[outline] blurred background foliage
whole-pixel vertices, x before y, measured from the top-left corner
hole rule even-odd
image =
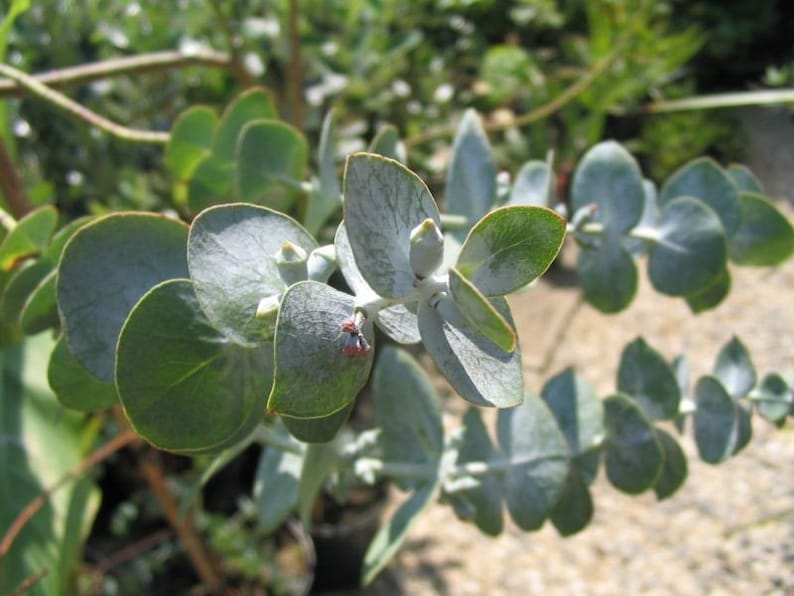
[[[740,158],[742,144],[737,125],[724,110],[639,117],[635,108],[646,101],[790,82],[794,48],[788,42],[794,32],[794,7],[784,0],[760,0],[756,3],[670,0],[454,0],[182,0],[166,3],[153,0],[40,0],[18,18],[11,31],[6,59],[13,66],[34,73],[157,50],[229,49],[250,76],[199,66],[102,80],[68,87],[66,93],[99,113],[132,127],[167,131],[180,111],[197,102],[221,107],[243,87],[261,81],[275,93],[282,116],[304,130],[314,145],[325,111],[335,106],[341,127],[343,151],[359,148],[385,123],[393,123],[408,142],[412,165],[433,182],[439,182],[451,137],[443,134],[467,106],[477,108],[497,131],[492,134],[500,167],[513,171],[530,156],[541,158],[553,148],[562,177],[586,148],[606,136],[618,138],[639,154],[654,177],[662,177],[693,156],[708,152],[723,160]],[[163,173],[161,147],[118,142],[64,116],[42,101],[12,99],[5,137],[21,165],[26,187],[35,203],[54,202],[68,215],[124,208],[157,209],[169,205],[169,182]],[[548,104],[584,78],[586,82],[572,100],[540,121],[521,126],[523,116]],[[439,129],[443,132],[430,139],[425,133]],[[10,0],[3,0],[0,9],[5,15]]]

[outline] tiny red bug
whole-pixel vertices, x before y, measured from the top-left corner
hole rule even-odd
[[[340,326],[343,333],[347,334],[342,349],[343,353],[349,357],[365,356],[371,349],[371,347],[361,331],[358,324],[351,317],[343,321]]]

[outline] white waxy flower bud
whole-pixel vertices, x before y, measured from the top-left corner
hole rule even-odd
[[[285,240],[274,256],[275,261],[282,281],[288,286],[308,278],[307,262],[308,256],[307,252],[299,246],[287,240]]]
[[[444,249],[443,236],[438,226],[432,218],[427,218],[412,230],[410,237],[410,249],[409,256],[411,266],[417,278],[423,279],[429,276],[439,268],[443,261]]]
[[[255,314],[256,318],[261,320],[264,324],[262,332],[263,338],[266,340],[272,339],[275,333],[277,318],[280,306],[281,296],[277,294],[265,297],[259,303]]]

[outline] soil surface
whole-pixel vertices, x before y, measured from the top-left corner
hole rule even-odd
[[[715,467],[699,460],[689,427],[681,440],[689,459],[689,476],[683,488],[668,500],[658,503],[652,493],[632,498],[612,488],[601,473],[594,486],[595,516],[590,526],[576,536],[562,539],[548,522],[539,532],[523,533],[508,521],[505,532],[495,539],[484,536],[474,526],[458,521],[450,507],[436,504],[418,522],[395,561],[370,592],[380,594],[513,595],[517,594],[606,595],[794,594],[794,425],[779,431],[755,415],[751,445],[731,460]],[[719,347],[737,334],[749,348],[759,375],[776,370],[794,382],[794,259],[776,270],[732,268],[733,289],[727,300],[715,310],[694,317],[683,301],[656,294],[643,276],[638,297],[625,312],[607,317],[580,303],[573,273],[559,269],[538,285],[511,300],[520,336],[528,389],[538,392],[547,378],[572,365],[605,396],[615,389],[615,374],[623,346],[640,334],[668,358],[684,353],[689,358],[692,380],[711,372]],[[748,160],[781,208],[794,220],[794,125],[789,111],[752,109],[741,114],[750,124],[754,158]],[[453,396],[444,403],[453,428],[465,406]],[[566,252],[567,263],[576,256]]]

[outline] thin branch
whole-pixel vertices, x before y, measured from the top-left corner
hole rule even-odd
[[[303,70],[299,20],[300,14],[299,0],[289,0],[289,35],[290,51],[288,67],[288,77],[287,81],[292,120],[292,124],[298,128],[302,128],[304,115],[303,96]]]
[[[32,210],[32,205],[28,197],[13,161],[7,150],[2,138],[0,138],[0,187],[10,210],[16,219],[19,219]]]
[[[11,592],[11,596],[18,596],[26,593],[34,586],[47,576],[49,569],[45,568],[23,581],[20,585]]]
[[[24,527],[43,506],[54,492],[124,447],[132,443],[138,439],[137,434],[130,430],[123,433],[101,446],[75,468],[63,476],[28,504],[25,508],[17,517],[5,533],[0,544],[0,561],[5,557],[18,535]]]
[[[187,53],[176,51],[160,51],[119,58],[31,75],[38,82],[52,88],[60,88],[73,84],[85,83],[127,74],[139,74],[195,66],[218,68],[234,72],[238,66],[234,64],[229,54],[213,51],[203,51]],[[0,97],[22,97],[31,93],[28,89],[14,80],[0,80]]]
[[[167,132],[145,131],[127,128],[112,121],[90,110],[59,92],[48,87],[29,75],[6,64],[0,64],[0,75],[4,76],[15,81],[31,93],[43,99],[65,111],[106,132],[120,139],[135,142],[161,144],[166,144],[170,136]]]
[[[174,536],[173,530],[169,528],[162,528],[112,553],[100,561],[91,571],[100,578],[105,575],[113,568],[137,557],[143,553],[165,542]]]
[[[547,103],[527,113],[505,122],[486,123],[484,127],[487,132],[496,132],[515,127],[524,126],[545,118],[561,109],[583,92],[610,67],[619,55],[622,47],[621,44],[595,64],[593,68],[563,91],[556,97]],[[453,126],[448,126],[428,131],[405,140],[405,146],[414,146],[441,138],[453,136],[457,128]]]
[[[660,100],[645,105],[640,108],[640,112],[648,114],[677,112],[683,111],[761,105],[769,105],[789,103],[794,102],[794,89],[782,89],[778,90],[764,90],[707,95],[671,100]]]
[[[159,461],[159,453],[150,449],[140,458],[139,469],[160,504],[166,518],[179,537],[197,573],[205,586],[213,593],[218,594],[222,592],[224,582],[208,552],[198,535],[193,523],[192,515],[187,515],[180,517],[178,504],[169,487]]]

